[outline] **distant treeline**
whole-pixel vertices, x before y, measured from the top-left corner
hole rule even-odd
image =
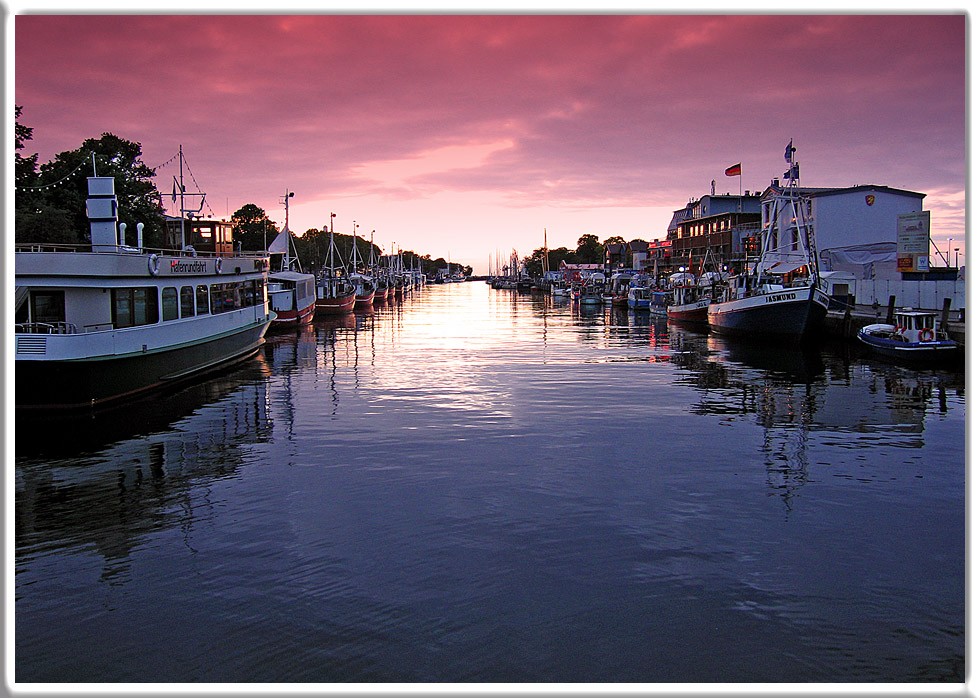
[[[15,106],[15,241],[22,242],[83,244],[90,241],[90,228],[86,213],[87,177],[92,175],[94,166],[99,176],[114,177],[119,220],[132,230],[142,222],[144,246],[151,248],[166,247],[166,229],[163,196],[176,197],[176,190],[162,194],[153,181],[156,171],[171,162],[152,168],[141,161],[142,145],[105,132],[99,139],[86,139],[79,148],[57,154],[50,162],[38,164],[38,153],[25,157],[21,153],[33,137],[33,129],[20,123],[22,106]],[[234,243],[243,250],[262,250],[281,231],[260,207],[250,203],[242,206],[232,216]],[[297,255],[305,269],[315,270],[323,267],[329,250],[329,226],[326,231],[312,228],[300,236],[294,236]],[[405,267],[416,268],[421,264],[422,271],[431,275],[447,266],[446,260],[404,250],[402,257]],[[349,265],[352,251],[352,236],[334,233],[340,257]],[[358,259],[368,261],[371,257],[371,243],[357,235]],[[451,272],[472,273],[472,268],[450,263]],[[374,260],[380,257],[381,249],[374,245]]]

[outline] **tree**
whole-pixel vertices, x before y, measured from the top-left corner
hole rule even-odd
[[[263,209],[252,203],[244,205],[232,214],[231,219],[233,226],[233,241],[237,249],[252,251],[266,250],[278,234],[279,230],[275,223],[269,219],[266,213]]]
[[[85,232],[78,236],[89,240],[89,229],[85,201],[88,197],[87,180],[94,157],[94,172],[101,177],[113,177],[119,221],[127,224],[128,229],[135,232],[137,223],[144,223],[144,246],[159,247],[164,244],[164,214],[160,194],[152,181],[155,171],[141,161],[141,145],[121,138],[110,133],[103,133],[100,139],[86,139],[78,149],[59,153],[51,162],[41,165],[39,179],[43,182],[54,182],[67,177],[62,185],[46,190],[45,203],[70,213],[73,229]]]
[[[607,246],[611,244],[620,244],[625,245],[626,243],[625,239],[621,236],[612,236],[603,241],[603,246]]]
[[[37,161],[37,153],[25,158],[19,152],[15,152],[15,178],[18,184],[23,183],[26,187],[35,184]],[[15,151],[19,151],[26,147],[26,142],[33,138],[33,128],[22,125],[19,120],[22,112],[22,106],[15,106]]]
[[[578,239],[576,253],[579,259],[580,263],[591,264],[602,264],[605,260],[604,246],[599,241],[597,236],[593,234],[584,234]]]
[[[575,252],[565,247],[554,248],[548,250],[548,269],[551,271],[557,271],[562,261],[569,263],[577,263],[578,257]],[[543,265],[545,248],[541,247],[534,250],[530,256],[524,258],[523,264],[531,277],[538,278],[543,276]]]

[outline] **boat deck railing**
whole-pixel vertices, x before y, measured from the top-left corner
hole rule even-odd
[[[74,324],[65,322],[54,322],[50,323],[44,322],[25,322],[15,324],[14,329],[15,333],[38,334],[78,334],[78,329]]]
[[[183,249],[152,248],[146,247],[140,248],[120,245],[110,246],[99,246],[101,249],[94,249],[90,243],[15,243],[15,252],[65,252],[104,253],[155,254],[163,256],[212,257],[266,257],[270,254],[265,251],[218,252],[206,250],[198,250],[188,245]]]

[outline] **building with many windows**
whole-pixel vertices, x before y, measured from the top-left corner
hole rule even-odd
[[[700,268],[709,250],[717,263],[730,266],[757,250],[758,236],[761,229],[761,192],[751,193],[747,191],[741,196],[728,194],[720,195],[710,194],[691,200],[684,208],[676,210],[668,227],[666,240],[656,240],[650,243],[646,263],[647,270],[655,268],[662,273],[671,273],[692,267]]]
[[[898,215],[922,211],[925,194],[879,185],[859,185],[850,187],[800,188],[806,200],[807,215],[812,217],[816,247],[826,270],[832,270],[831,259],[842,269],[850,271],[861,270],[861,259],[866,268],[872,259],[880,275],[889,272],[896,277],[896,247]],[[649,242],[646,269],[666,273],[700,268],[709,250],[716,263],[737,272],[759,253],[763,228],[772,220],[775,196],[781,190],[779,180],[774,180],[765,191],[739,196],[710,194],[691,200],[684,208],[676,210],[668,227],[666,239]],[[789,220],[777,221],[777,229],[790,230]],[[780,241],[779,244],[798,244],[798,241]]]

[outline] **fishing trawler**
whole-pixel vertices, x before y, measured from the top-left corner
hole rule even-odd
[[[270,306],[274,314],[271,329],[292,328],[311,322],[314,316],[316,299],[314,275],[303,272],[295,248],[294,240],[288,226],[288,200],[295,194],[287,191],[284,199],[286,212],[284,228],[269,247],[269,254],[281,254],[280,270],[269,273],[268,293]]]
[[[315,313],[319,315],[342,315],[352,311],[355,303],[355,288],[349,277],[345,266],[341,260],[341,256],[335,242],[333,227],[333,218],[337,215],[331,212],[330,239],[330,246],[324,263],[324,267],[317,280],[316,287]]]
[[[821,289],[811,218],[807,213],[798,185],[799,167],[791,141],[786,150],[786,159],[791,168],[783,175],[790,181],[787,187],[773,187],[774,196],[766,227],[763,232],[760,255],[749,270],[730,278],[720,299],[709,303],[707,313],[710,330],[721,334],[764,335],[799,338],[820,328],[829,306],[829,296]]]

